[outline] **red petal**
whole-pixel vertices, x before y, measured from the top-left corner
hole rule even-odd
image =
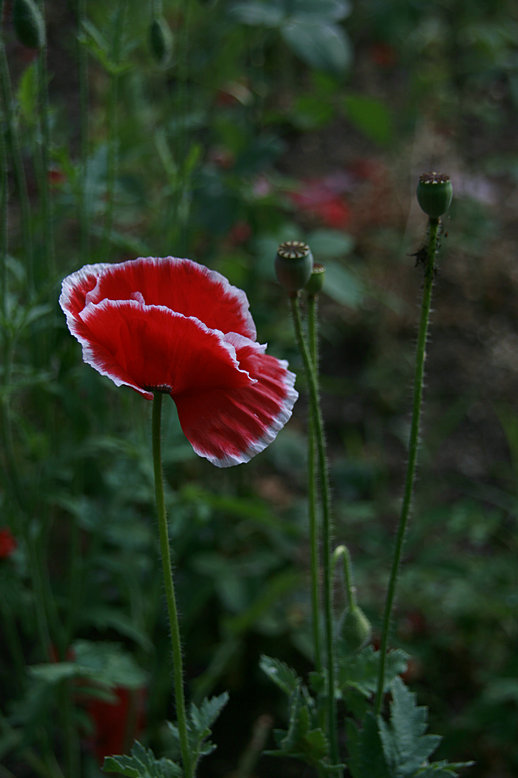
[[[271,442],[289,419],[298,395],[294,388],[295,375],[287,370],[287,363],[265,354],[263,347],[254,342],[236,335],[229,335],[225,340],[235,346],[240,369],[247,371],[257,382],[237,387],[208,387],[174,396],[182,429],[196,452],[218,466],[225,467],[247,462]]]
[[[80,326],[72,330],[83,346],[83,359],[101,373],[111,378],[116,385],[128,385],[150,399],[155,388],[176,394],[210,390],[214,387],[237,387],[251,383],[248,374],[240,370],[232,344],[225,342],[223,334],[209,329],[201,322],[159,306],[143,306],[135,301],[116,301],[104,300],[99,305],[88,304],[80,316]]]
[[[186,316],[193,316],[201,320],[211,329],[217,329],[223,332],[236,332],[256,340],[255,326],[249,311],[248,299],[243,291],[231,285],[224,276],[188,259],[149,257],[116,264],[88,265],[64,279],[60,303],[68,318],[76,318],[87,303],[98,303],[104,300],[136,300],[147,305],[163,306]]]

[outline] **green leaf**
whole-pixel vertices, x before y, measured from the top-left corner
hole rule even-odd
[[[351,718],[347,722],[347,731],[349,754],[347,765],[353,778],[389,778],[393,778],[386,761],[375,716],[369,711],[366,715],[361,729]]]
[[[20,114],[29,125],[35,120],[37,115],[38,93],[38,82],[36,64],[35,60],[25,69],[21,77],[17,93],[17,100],[20,107]]]
[[[393,135],[393,125],[392,114],[384,103],[377,99],[362,95],[356,95],[350,94],[344,100],[344,105],[347,117],[352,124],[353,124],[369,138],[375,142],[382,145],[391,142]]]
[[[351,12],[351,4],[346,0],[285,0],[285,9],[289,11],[290,16],[295,17],[309,17],[320,22],[323,20],[330,21],[337,21],[346,17]]]
[[[152,750],[146,748],[136,740],[133,746],[130,756],[114,756],[106,757],[103,764],[103,772],[117,773],[132,778],[181,778],[183,772],[179,765],[169,759],[163,758],[157,759]]]
[[[396,678],[392,687],[392,698],[390,718],[390,724],[386,724],[380,717],[379,722],[380,734],[386,759],[395,775],[402,778],[414,776],[419,768],[426,766],[427,759],[435,751],[441,740],[440,736],[426,734],[428,714],[427,707],[416,705],[416,695],[408,690],[400,678]]]
[[[211,727],[228,700],[228,694],[225,692],[218,696],[203,700],[199,707],[192,702],[189,709],[188,724],[188,732],[190,752],[195,766],[202,757],[209,755],[217,746],[208,740],[211,734]],[[180,753],[180,737],[177,725],[168,721],[168,728],[173,737],[174,746]]]
[[[376,691],[379,665],[379,652],[374,650],[373,646],[368,646],[353,656],[340,658],[338,673],[338,682],[344,693],[350,687],[360,692],[363,696],[368,697]],[[396,677],[406,670],[408,655],[400,649],[389,652],[387,656],[384,691],[388,690]]]
[[[323,262],[333,258],[342,257],[350,253],[354,245],[354,241],[352,237],[342,231],[330,229],[319,229],[310,233],[307,237],[307,242],[310,246],[313,254],[318,260]]]
[[[352,308],[356,307],[364,300],[364,287],[360,280],[349,270],[335,262],[325,262],[325,269],[324,292],[337,302],[342,305]]]
[[[279,3],[271,3],[255,2],[239,2],[232,6],[230,10],[231,15],[244,24],[272,27],[276,27],[280,26],[284,15],[282,7],[279,7]]]
[[[311,67],[336,74],[342,74],[350,64],[351,58],[351,49],[348,38],[343,30],[333,23],[317,23],[313,20],[300,17],[295,17],[281,27],[282,37],[293,51],[307,64]]]
[[[301,680],[292,668],[280,660],[263,655],[260,659],[260,668],[278,687],[288,695],[295,693],[301,684]]]

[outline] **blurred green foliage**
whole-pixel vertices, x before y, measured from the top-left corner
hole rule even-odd
[[[147,723],[141,740],[158,752],[171,742],[162,722],[171,715],[168,644],[155,539],[148,405],[128,390],[118,389],[86,367],[57,307],[60,279],[86,262],[115,261],[140,255],[187,255],[221,271],[248,293],[261,340],[299,370],[287,309],[272,277],[275,248],[282,239],[305,239],[328,269],[321,302],[322,382],[331,458],[337,541],[351,544],[361,604],[377,630],[405,456],[416,281],[408,255],[416,248],[423,225],[408,221],[417,163],[450,162],[456,195],[437,287],[437,318],[430,346],[422,466],[402,576],[394,645],[413,656],[405,676],[431,710],[432,730],[443,735],[438,758],[476,759],[471,776],[516,775],[518,714],[516,477],[518,469],[518,420],[510,356],[499,374],[490,355],[514,348],[508,266],[494,267],[514,236],[493,187],[514,193],[517,172],[512,117],[518,102],[518,18],[511,0],[476,3],[367,0],[353,7],[339,0],[240,3],[221,0],[164,0],[162,11],[174,37],[169,62],[157,63],[148,47],[153,4],[90,2],[83,4],[44,4],[49,49],[37,60],[17,42],[6,2],[2,30],[2,226],[0,418],[0,526],[9,527],[19,545],[10,556],[0,559],[0,762],[6,777],[94,778],[101,773],[87,740],[93,723],[77,701],[78,684],[108,699],[116,686],[147,686]],[[273,654],[305,675],[308,663],[307,541],[304,475],[305,400],[301,398],[291,424],[264,454],[245,469],[220,473],[196,458],[181,434],[172,405],[163,434],[167,497],[191,693],[196,701],[229,688],[231,698],[215,731],[220,750],[204,762],[202,776],[225,776],[235,769],[259,715],[272,710],[281,720],[285,704],[257,670],[261,654]],[[325,200],[302,207],[293,197],[330,173]],[[42,169],[42,87],[49,96],[50,169]],[[48,260],[44,209],[46,184],[51,204],[56,266]],[[78,60],[87,61],[87,110],[81,104]],[[434,136],[433,150],[418,147],[423,125]],[[256,769],[259,776],[281,768],[265,759]],[[461,329],[461,357],[447,350]],[[116,165],[113,192],[109,196],[110,160]],[[110,196],[114,220],[105,220]],[[287,762],[283,775],[299,774]],[[350,706],[362,704],[349,690]]]

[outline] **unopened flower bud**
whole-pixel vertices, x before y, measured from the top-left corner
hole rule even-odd
[[[372,632],[372,626],[362,610],[356,604],[351,607],[348,607],[343,614],[339,628],[338,637],[347,653],[352,653],[362,648],[370,639]]]
[[[275,260],[275,269],[278,281],[283,288],[291,295],[295,295],[299,290],[303,289],[311,275],[313,267],[313,257],[309,247],[306,243],[299,241],[287,241],[280,244],[278,248]]]
[[[438,218],[442,215],[449,209],[452,199],[453,190],[449,176],[434,172],[421,174],[417,188],[417,199],[422,210],[431,218]]]
[[[33,0],[14,0],[13,9],[13,24],[16,35],[20,43],[28,48],[37,49],[42,48],[45,44],[46,37],[44,20],[41,11]]]
[[[165,18],[161,15],[154,18],[149,29],[149,39],[151,51],[156,61],[161,65],[165,65],[169,60],[171,56],[173,48],[173,36],[170,28]]]
[[[308,281],[305,286],[305,290],[308,296],[315,296],[321,292],[323,288],[325,275],[325,266],[319,263],[315,263]]]

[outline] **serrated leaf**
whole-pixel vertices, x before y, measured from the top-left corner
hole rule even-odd
[[[435,751],[441,740],[440,736],[426,734],[428,714],[427,707],[417,705],[416,694],[409,691],[400,678],[396,678],[392,687],[392,693],[393,697],[390,710],[390,723],[388,724],[379,718],[379,729],[385,757],[396,775],[402,778],[413,776],[419,768],[426,766],[428,757]]]
[[[265,674],[280,688],[288,695],[292,695],[301,686],[301,680],[292,668],[280,660],[269,657],[263,654],[260,659],[260,667]]]
[[[157,758],[151,749],[147,749],[140,743],[136,741],[133,746],[131,752],[131,756],[121,755],[106,757],[103,764],[103,772],[112,773],[117,773],[132,778],[181,778],[183,772],[180,766],[171,760],[166,758]]]
[[[316,23],[314,19],[308,19],[297,17],[282,25],[281,31],[283,38],[293,51],[307,64],[311,67],[338,75],[342,74],[350,64],[351,58],[351,49],[348,37],[342,29],[333,23]]]
[[[379,652],[374,650],[373,646],[368,646],[353,656],[341,658],[338,675],[339,684],[342,689],[349,687],[356,689],[365,697],[369,696],[376,691],[379,665]],[[390,652],[387,656],[386,662],[384,691],[388,690],[396,677],[406,670],[408,655],[403,651],[398,649]]]
[[[368,776],[372,778],[393,778],[385,757],[376,719],[372,712],[367,712],[361,729],[351,718],[347,723],[347,730],[349,753],[347,765],[353,778],[364,778]]]

